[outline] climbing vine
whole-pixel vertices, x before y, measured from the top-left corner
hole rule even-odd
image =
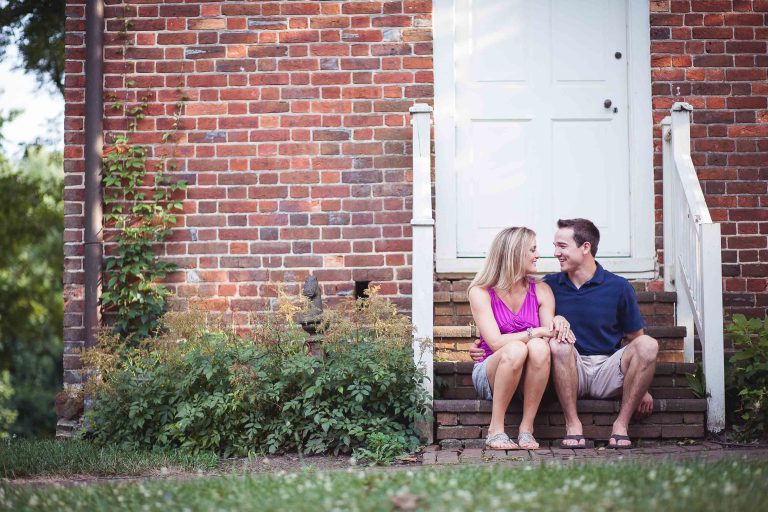
[[[176,222],[176,215],[183,208],[176,192],[186,190],[187,184],[184,180],[174,181],[170,175],[177,168],[173,151],[163,153],[155,163],[148,160],[149,147],[131,142],[141,120],[145,118],[149,107],[149,95],[142,95],[138,104],[126,104],[111,96],[113,109],[123,111],[127,119],[127,130],[108,134],[103,161],[103,182],[106,226],[114,230],[114,247],[106,258],[101,307],[111,316],[111,325],[116,333],[134,342],[153,334],[157,327],[158,320],[163,313],[170,290],[160,281],[177,268],[174,263],[160,259],[156,252],[157,246],[171,235],[172,227]],[[175,148],[183,109],[187,99],[179,88],[179,100],[175,103],[171,127],[161,135],[161,142]]]

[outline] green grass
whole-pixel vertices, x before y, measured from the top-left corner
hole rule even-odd
[[[38,476],[64,476],[81,475],[104,476],[128,476],[144,474],[163,468],[192,471],[200,469],[213,469],[218,463],[217,457],[212,454],[191,455],[180,452],[157,453],[114,447],[101,448],[84,441],[26,440],[0,440],[0,478],[20,478]]]
[[[420,509],[467,511],[493,510],[592,511],[596,510],[685,511],[727,510],[736,512],[762,509],[768,497],[768,461],[735,460],[708,463],[694,462],[643,464],[620,463],[603,465],[592,464],[565,467],[537,466],[502,467],[492,466],[390,471],[352,470],[348,472],[257,475],[232,475],[180,481],[146,481],[61,488],[0,485],[0,510],[162,510],[269,510],[312,511],[335,510],[392,511],[392,497],[416,499]]]

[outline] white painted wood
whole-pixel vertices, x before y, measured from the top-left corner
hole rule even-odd
[[[705,274],[702,285],[702,328],[700,336],[704,345],[703,356],[703,368],[708,396],[708,407],[707,428],[713,432],[719,432],[725,428],[724,358],[723,331],[723,320],[721,263],[721,228],[719,223],[702,223],[700,226],[703,251],[700,252],[701,266]]]
[[[644,38],[634,31],[648,32],[648,1],[630,2],[634,19],[638,2],[646,7],[642,17],[631,20],[627,36],[627,3],[622,2],[552,0],[547,2],[472,0],[435,0],[437,272],[478,271],[490,240],[502,226],[526,224],[540,232],[540,247],[548,247],[558,217],[583,216],[595,219],[603,232],[600,254],[602,264],[609,257],[616,257],[619,272],[637,273],[637,262],[645,276],[654,272],[652,162],[649,47],[638,51],[649,58],[627,59]],[[641,139],[637,156],[629,151],[630,136]],[[646,77],[632,83],[628,97],[627,72]],[[619,110],[616,114],[602,106],[608,97]],[[605,92],[619,82],[623,84],[615,95]],[[630,123],[645,123],[628,133]],[[644,102],[644,113],[632,114]],[[622,59],[614,59],[615,51],[622,51]],[[607,129],[622,122],[622,129]],[[635,65],[645,72],[632,71]],[[538,150],[542,144],[550,150]]]
[[[692,108],[688,103],[675,103],[671,110],[671,120],[664,129],[670,135],[663,140],[665,211],[665,231],[667,221],[673,228],[665,232],[665,261],[672,261],[675,273],[674,281],[670,281],[677,293],[676,317],[678,325],[686,325],[688,332],[685,342],[684,356],[686,361],[693,362],[693,325],[697,329],[702,347],[703,367],[708,397],[707,428],[714,433],[725,427],[725,399],[724,386],[721,234],[720,225],[712,221],[690,154],[690,115]]]
[[[663,237],[665,250],[664,265],[664,287],[665,291],[674,291],[675,270],[673,246],[674,236],[674,224],[672,220],[672,181],[673,177],[672,173],[676,172],[673,166],[671,147],[671,117],[667,116],[661,121],[662,131],[662,150],[663,192],[662,196],[663,202]]]
[[[431,162],[430,119],[432,108],[424,104],[416,104],[410,109],[413,132],[413,180],[412,257],[412,319],[414,327],[414,335],[413,346],[415,363],[423,368],[426,374],[423,384],[431,398],[433,394],[433,306],[434,302],[433,287],[434,221],[432,217],[431,194]],[[431,425],[423,425],[420,430],[429,443],[433,442]]]

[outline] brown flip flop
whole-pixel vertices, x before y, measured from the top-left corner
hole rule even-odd
[[[583,435],[579,434],[573,434],[571,435],[566,435],[563,439],[559,441],[558,448],[563,449],[579,449],[594,448],[594,443],[590,440],[586,440]],[[565,440],[574,440],[578,441],[585,440],[584,445],[576,444],[577,445],[564,444]]]
[[[606,446],[607,449],[632,449],[634,446],[630,439],[627,435],[612,434],[609,439],[609,442]],[[618,444],[619,441],[629,441],[629,444],[621,445]],[[614,444],[612,446],[610,443],[611,438],[614,440]]]

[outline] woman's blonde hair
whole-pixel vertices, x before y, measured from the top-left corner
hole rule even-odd
[[[536,233],[527,227],[510,227],[504,229],[497,234],[492,243],[483,268],[475,277],[470,285],[469,289],[478,286],[486,289],[491,288],[497,288],[503,290],[511,290],[515,284],[526,281],[528,277],[526,270],[526,254],[535,239]]]

